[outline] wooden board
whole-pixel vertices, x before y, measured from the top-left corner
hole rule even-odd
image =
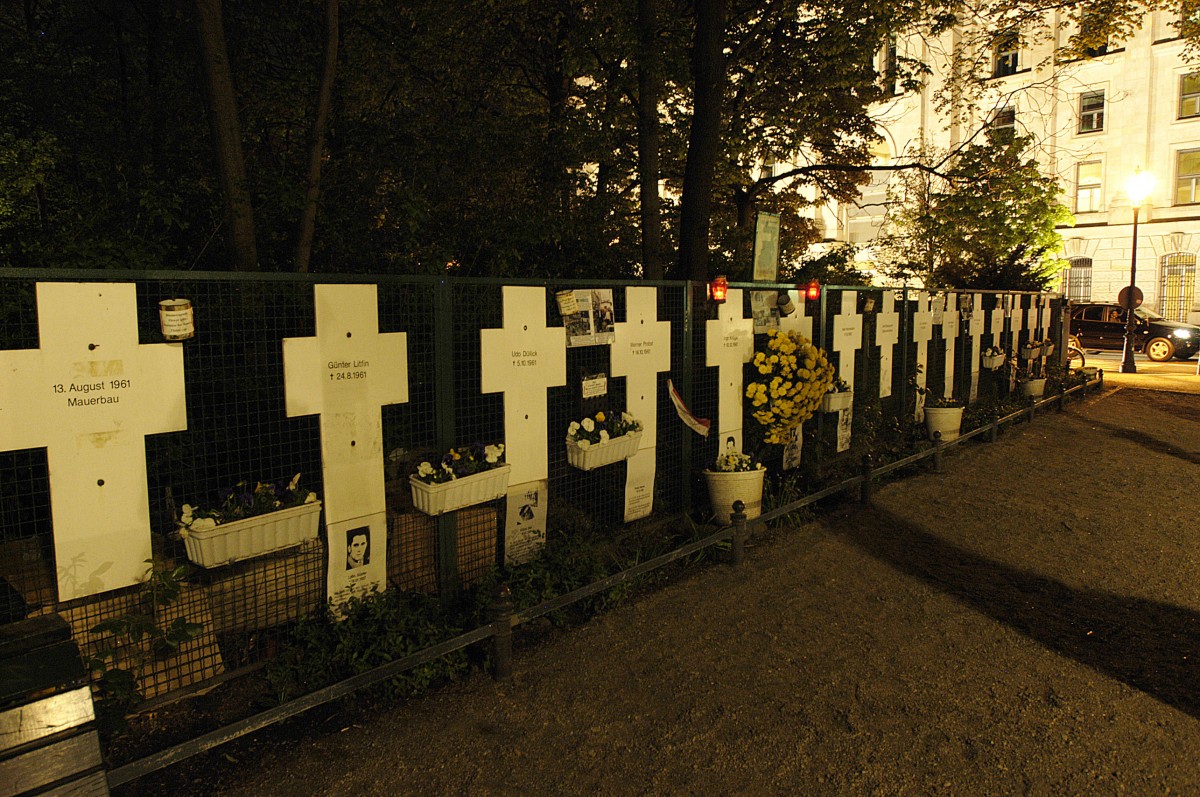
[[[63,779],[102,764],[97,732],[93,730],[82,734],[68,737],[49,745],[32,750],[8,760],[0,761],[0,797],[11,797]]]
[[[94,720],[94,714],[90,687],[85,686],[0,713],[0,751],[8,750],[81,725]]]

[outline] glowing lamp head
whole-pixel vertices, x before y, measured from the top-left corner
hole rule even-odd
[[[715,303],[725,303],[728,290],[728,282],[726,276],[715,276],[709,283],[709,298]]]
[[[807,300],[814,301],[820,298],[821,292],[821,288],[820,283],[816,280],[812,280],[804,286],[802,290],[804,295]]]
[[[1155,182],[1152,174],[1148,172],[1138,171],[1129,180],[1126,187],[1131,204],[1136,207],[1141,207],[1153,190]]]

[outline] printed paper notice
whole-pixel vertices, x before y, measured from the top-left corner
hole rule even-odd
[[[555,294],[566,331],[568,347],[599,345],[608,345],[613,342],[615,317],[612,289],[582,289],[569,292],[561,291]]]
[[[628,522],[649,516],[653,509],[654,486],[656,463],[656,447],[640,449],[634,456],[628,459],[625,499],[624,521]]]
[[[509,487],[507,495],[507,508],[505,528],[505,559],[508,564],[518,564],[532,560],[540,551],[545,544],[548,501],[547,481],[542,480]]]
[[[386,512],[380,512],[366,517],[337,522],[327,522],[328,546],[328,593],[331,605],[335,610],[352,598],[362,598],[375,591],[386,590]]]

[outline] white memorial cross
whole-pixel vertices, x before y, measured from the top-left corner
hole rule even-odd
[[[1004,305],[1005,297],[1003,294],[995,294],[996,301],[993,310],[989,312],[990,321],[989,330],[992,342],[992,346],[1004,349],[1005,345],[1003,338],[1005,311]]]
[[[538,287],[503,286],[503,328],[481,330],[481,388],[483,393],[504,392],[506,461],[511,465],[510,486],[548,478],[547,388],[566,384],[566,337],[562,328],[546,328],[546,289]]]
[[[786,293],[796,310],[788,316],[781,316],[779,320],[779,327],[781,331],[798,333],[809,340],[813,340],[813,317],[806,315],[807,303],[801,292],[789,289]]]
[[[899,314],[895,310],[895,294],[888,289],[881,293],[881,308],[876,319],[876,341],[880,348],[880,398],[892,396],[894,348],[899,340]]]
[[[926,291],[916,291],[916,309],[913,315],[913,338],[916,345],[916,382],[918,388],[925,388],[927,380],[928,354],[928,344],[932,337],[932,330],[933,314],[930,308],[930,297]],[[918,421],[922,420],[924,416],[924,395],[918,391],[916,397],[914,418]]]
[[[316,337],[283,339],[286,411],[289,417],[318,414],[321,433],[325,517],[327,525],[386,511],[381,406],[408,402],[408,377],[406,333],[378,333],[378,302],[376,285],[314,285]]]
[[[850,389],[854,389],[856,354],[862,343],[862,317],[857,310],[857,291],[842,291],[840,299],[840,309],[833,321],[831,349],[839,354],[838,377],[847,383]]]
[[[832,348],[839,354],[838,375],[848,386],[850,390],[854,390],[856,354],[862,343],[862,318],[857,309],[857,291],[843,291],[841,295],[840,312],[834,317],[832,335]],[[848,449],[851,441],[852,406],[838,411],[838,433],[836,450],[840,452]]]
[[[945,370],[943,396],[948,399],[952,397],[956,371],[955,362],[960,323],[960,316],[958,306],[958,294],[947,292],[942,295],[941,299],[944,303],[944,311],[942,319],[942,332],[945,349]]]
[[[626,290],[626,322],[614,324],[614,340],[611,353],[611,369],[614,376],[626,376],[627,410],[644,425],[640,448],[647,448],[656,446],[657,389],[659,372],[670,370],[671,339],[671,323],[658,320],[656,288],[642,287],[631,287]]]
[[[970,366],[971,379],[969,393],[969,401],[973,403],[978,396],[978,389],[980,374],[982,353],[981,348],[981,342],[984,326],[982,314],[982,295],[975,292],[972,296],[972,303],[971,316],[967,323],[967,333],[971,342],[972,361]]]
[[[718,368],[718,429],[720,450],[724,450],[724,441],[732,436],[738,449],[742,448],[742,413],[744,393],[743,365],[754,356],[753,319],[743,317],[742,290],[730,289],[727,293],[727,301],[719,306],[718,318],[706,321],[706,366]]]
[[[59,602],[66,601],[139,583],[152,556],[144,436],[186,429],[185,386],[181,343],[138,344],[136,290],[134,284],[76,283],[38,283],[37,298],[41,349],[0,352],[0,450],[47,448]]]

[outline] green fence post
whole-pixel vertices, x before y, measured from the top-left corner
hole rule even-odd
[[[449,451],[455,444],[455,428],[454,329],[453,296],[448,276],[438,278],[435,290],[434,337],[434,390],[436,399],[435,426],[436,445],[439,452]],[[460,585],[457,556],[456,512],[439,514],[436,519],[436,559],[438,590],[443,602],[448,602],[457,595]]]
[[[692,370],[694,345],[693,341],[694,329],[694,302],[693,298],[694,282],[685,281],[682,288],[684,294],[683,303],[682,368],[680,394],[686,406],[690,408],[694,407]],[[692,509],[692,443],[691,428],[685,427],[680,448],[682,463],[681,512],[690,513]]]

